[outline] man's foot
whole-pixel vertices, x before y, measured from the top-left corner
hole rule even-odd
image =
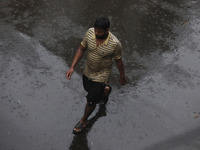
[[[112,88],[108,85],[106,85],[105,88],[104,93],[102,99],[99,104],[101,106],[105,105],[108,101],[110,92],[111,92]]]
[[[73,130],[73,133],[76,134],[80,133],[84,131],[86,127],[88,122],[85,122],[79,121],[75,126]]]

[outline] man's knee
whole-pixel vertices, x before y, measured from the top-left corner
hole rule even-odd
[[[109,92],[110,94],[111,91],[111,87],[109,85],[105,85],[104,92],[103,91],[103,96],[107,96]]]
[[[97,103],[95,101],[91,101],[87,100],[88,107],[89,106],[96,106]]]

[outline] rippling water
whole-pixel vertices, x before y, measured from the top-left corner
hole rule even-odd
[[[1,98],[0,113],[0,139],[0,150],[13,149],[17,150],[24,149],[62,149],[71,149],[75,150],[84,149],[104,149],[167,150],[186,150],[190,149],[196,150],[200,147],[199,126],[200,104],[199,100],[200,78],[200,43],[200,18],[200,4],[198,0],[189,1],[185,0],[138,0],[134,1],[126,0],[122,1],[118,0],[101,1],[93,0],[61,0],[57,1],[49,0],[0,0],[0,7],[0,94]],[[72,136],[72,129],[83,113],[85,102],[85,93],[82,87],[81,75],[84,67],[85,57],[78,65],[71,81],[66,81],[65,74],[71,63],[75,52],[79,45],[86,30],[93,25],[94,18],[100,15],[108,16],[111,22],[111,32],[117,36],[123,45],[123,59],[127,76],[129,80],[127,85],[120,87],[118,83],[118,71],[114,65],[113,72],[110,82],[114,89],[110,96],[110,100],[106,107],[99,110],[97,108],[91,118],[92,124],[88,127],[88,131],[80,136]]]
[[[35,0],[31,1],[25,1],[20,1],[1,2],[3,7],[2,16],[5,16],[4,20],[14,25],[20,31],[38,39],[42,45],[43,45],[49,50],[62,57],[70,64],[75,51],[81,41],[84,34],[89,27],[91,27],[96,16],[105,15],[109,17],[111,21],[111,31],[119,38],[123,45],[124,49],[124,60],[127,72],[127,75],[130,79],[131,83],[137,82],[137,79],[142,77],[147,73],[149,68],[159,63],[160,55],[166,51],[174,51],[176,45],[173,43],[177,35],[177,31],[175,31],[174,26],[179,26],[188,21],[187,14],[187,8],[184,1],[167,1],[169,2],[161,1],[138,1],[134,2],[128,1],[123,2],[121,1],[108,1],[106,5],[100,5],[106,2],[88,1],[84,2],[80,1],[60,1],[56,2],[51,0],[45,1],[39,1]],[[79,66],[77,70],[81,73],[83,66]],[[117,79],[115,77],[113,81],[115,83]],[[115,72],[113,76],[116,76],[116,70]]]

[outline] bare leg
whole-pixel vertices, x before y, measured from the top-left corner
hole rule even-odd
[[[99,104],[101,106],[105,105],[108,101],[108,98],[111,91],[111,87],[107,85],[106,84],[103,95],[102,100]]]
[[[94,105],[89,105],[89,104],[87,101],[85,108],[84,116],[82,117],[81,122],[82,122],[86,123],[88,118],[94,110],[96,106],[96,104]]]
[[[87,102],[85,108],[84,114],[79,123],[82,123],[78,125],[81,125],[81,128],[76,125],[75,129],[74,127],[74,132],[81,132],[82,128],[86,127],[87,120],[88,118],[92,113],[96,107],[96,104],[92,105],[89,105],[89,102]],[[104,103],[103,105],[107,103],[108,99],[108,97],[106,96],[108,96],[110,89],[109,85],[108,87],[107,85],[104,90],[103,97],[107,97],[104,101],[103,103]]]
[[[107,85],[104,90],[103,97],[108,96],[108,93],[110,89]]]
[[[96,106],[96,104],[94,105],[89,105],[89,103],[87,102],[85,107],[85,111],[83,116],[81,120],[80,121],[82,124],[83,122],[82,127],[86,127],[87,120],[88,118],[94,110]],[[79,132],[83,129],[77,128],[75,126],[74,131]]]

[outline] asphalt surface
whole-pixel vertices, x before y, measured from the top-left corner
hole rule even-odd
[[[191,1],[183,0],[150,0],[124,1],[116,0],[102,1],[88,0],[84,1],[62,0],[58,1],[48,0],[41,1],[37,0],[0,0],[0,127],[0,150],[103,150],[185,150],[200,150],[200,42],[200,2],[196,0]],[[128,83],[124,86],[120,86],[118,82],[118,71],[114,65],[110,83],[113,88],[109,101],[105,107],[97,107],[89,119],[90,123],[85,132],[80,135],[73,136],[72,129],[82,116],[86,101],[86,93],[83,88],[81,77],[84,66],[85,58],[79,63],[70,81],[66,79],[65,75],[71,63],[75,52],[79,45],[86,30],[92,26],[95,17],[101,15],[108,16],[111,21],[111,31],[121,40],[123,47],[123,57]]]

